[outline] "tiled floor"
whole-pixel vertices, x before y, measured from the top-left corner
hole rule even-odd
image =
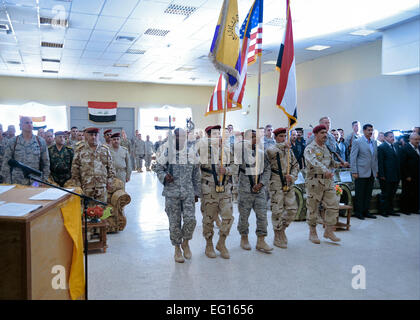
[[[127,226],[123,232],[108,235],[108,248],[105,254],[98,253],[89,255],[89,299],[293,299],[420,299],[420,215],[416,215],[363,220],[352,219],[350,231],[336,232],[342,240],[339,245],[322,239],[322,226],[318,226],[318,234],[321,240],[321,245],[312,244],[308,239],[308,225],[304,222],[295,222],[287,229],[288,249],[274,248],[273,254],[265,254],[255,250],[255,215],[250,215],[250,242],[253,247],[252,251],[244,251],[239,247],[240,237],[236,229],[238,212],[234,204],[235,222],[226,243],[232,258],[227,260],[221,258],[209,259],[204,254],[205,241],[202,235],[201,214],[198,202],[196,208],[197,225],[191,245],[193,256],[191,260],[181,264],[175,263],[173,257],[173,247],[170,242],[167,217],[164,211],[164,199],[161,195],[162,188],[153,172],[133,173],[131,182],[126,187],[133,200],[126,208]],[[366,278],[366,289],[353,289],[352,282],[353,278],[362,274],[352,274],[352,268],[357,265],[364,266]],[[273,233],[270,220],[268,242],[272,245]]]

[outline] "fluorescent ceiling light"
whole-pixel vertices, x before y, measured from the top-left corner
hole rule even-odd
[[[352,35],[362,36],[366,36],[376,32],[376,30],[362,29],[358,29],[360,30],[357,30],[349,33]]]
[[[312,46],[304,49],[307,49],[305,50],[319,51],[324,50],[328,48],[330,48],[330,46],[316,45]]]
[[[273,60],[269,60],[271,61],[265,61],[264,64],[271,65],[276,65],[277,63],[277,61]]]
[[[124,64],[116,63],[112,66],[117,67],[123,67],[128,68],[129,66],[129,64]]]

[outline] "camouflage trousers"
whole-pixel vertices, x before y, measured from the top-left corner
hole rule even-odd
[[[145,165],[148,169],[150,167],[152,159],[152,154],[146,154],[145,157]]]
[[[294,219],[296,215],[298,207],[294,190],[291,185],[289,191],[283,191],[281,184],[275,182],[271,182],[270,185],[271,207],[272,215],[271,219],[274,231],[283,230],[281,229],[287,228]]]
[[[136,170],[141,169],[142,169],[143,165],[143,163],[144,155],[135,155],[135,157],[136,163],[135,161],[136,166]]]
[[[335,225],[337,221],[338,214],[339,208],[339,199],[336,194],[334,187],[334,183],[332,179],[312,178],[306,178],[306,188],[307,198],[306,202],[307,210],[307,223],[311,226],[317,226],[317,215],[319,208],[321,202],[325,212],[325,223],[328,225]]]
[[[239,175],[232,175],[232,194],[236,196],[237,198],[238,194],[238,189],[239,179]]]
[[[249,232],[249,217],[252,208],[256,214],[256,222],[257,226],[256,231],[257,236],[267,236],[267,207],[266,192],[265,188],[259,192],[261,193],[245,193],[239,192],[238,200],[238,204],[239,218],[237,229],[241,235],[247,235]]]
[[[194,230],[196,225],[195,210],[195,200],[193,195],[186,198],[187,199],[182,199],[169,197],[165,197],[165,211],[168,216],[169,224],[170,238],[172,245],[180,245],[183,240],[191,240],[193,235]]]
[[[85,187],[87,188],[82,188],[83,192],[83,194],[96,200],[98,200],[106,203],[107,201],[107,191],[106,186],[102,186],[104,187],[97,187],[93,188]],[[98,203],[92,202],[88,205],[90,206],[94,206],[98,205]]]
[[[216,193],[214,185],[215,184],[203,182],[202,185],[201,210],[203,218],[202,222],[203,226],[203,235],[206,240],[214,236],[214,223],[220,214],[222,221],[219,231],[219,235],[228,236],[234,220],[233,213],[231,189],[231,184],[226,184],[224,193]]]

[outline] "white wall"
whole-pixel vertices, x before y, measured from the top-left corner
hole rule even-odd
[[[87,101],[118,101],[118,107],[136,107],[135,122],[136,129],[138,125],[138,108],[151,108],[169,105],[176,107],[191,107],[193,118],[197,128],[204,128],[211,124],[221,123],[221,115],[204,116],[213,88],[201,86],[169,85],[164,85],[141,83],[67,80],[15,77],[0,77],[0,104],[18,105],[33,101],[46,105],[87,106]],[[1,108],[0,111],[0,124],[1,122]]]
[[[352,120],[358,120],[362,123],[371,123],[380,131],[392,129],[410,129],[414,126],[420,124],[420,75],[390,76],[381,75],[381,40],[367,45],[360,46],[350,50],[298,64],[296,68],[297,76],[298,100],[298,126],[308,128],[310,124],[314,126],[322,116],[327,115],[332,118],[332,128],[342,127],[348,134],[351,130],[351,124]],[[288,125],[283,112],[275,107],[279,74],[275,72],[262,74],[262,82],[260,126],[270,123],[275,127]],[[256,113],[257,77],[249,78],[243,103],[244,107],[251,105],[251,113],[247,116],[242,115],[240,111],[230,112],[227,121],[232,123],[236,129],[241,129],[251,126],[256,127]]]

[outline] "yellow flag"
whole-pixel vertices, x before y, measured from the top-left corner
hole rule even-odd
[[[239,21],[237,0],[224,0],[215,31],[214,37],[211,46],[209,56],[216,69],[225,74],[225,76],[228,80],[230,86],[234,88],[238,85],[240,74],[240,54],[239,49],[240,45],[239,40]]]

